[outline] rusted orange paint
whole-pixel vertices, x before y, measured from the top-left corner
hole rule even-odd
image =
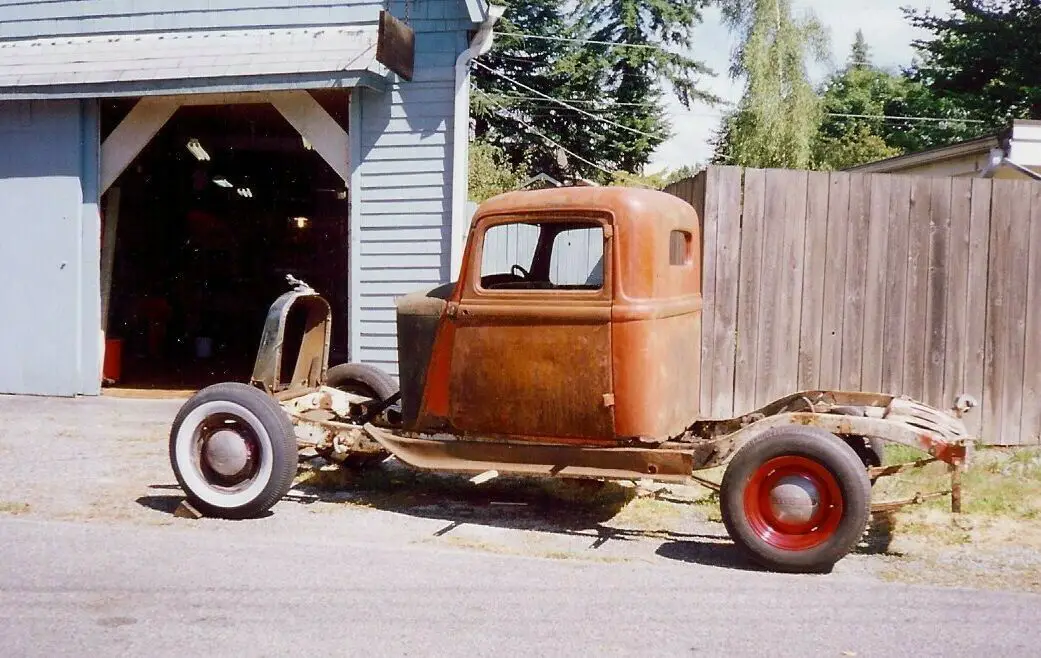
[[[436,425],[435,419],[447,419],[449,414],[449,400],[448,385],[451,368],[455,331],[455,326],[450,317],[442,317],[438,329],[433,348],[427,377],[424,384],[423,405],[420,413],[421,425]]]
[[[618,188],[562,188],[506,194],[483,204],[475,217],[450,307],[438,331],[425,386],[420,426],[445,418],[450,428],[462,434],[498,435],[523,440],[622,442],[635,438],[664,439],[682,432],[699,414],[701,288],[699,219],[692,206],[675,197],[655,191]],[[562,222],[584,221],[602,225],[605,234],[603,284],[601,290],[482,290],[480,280],[484,233],[492,226],[519,221]]]

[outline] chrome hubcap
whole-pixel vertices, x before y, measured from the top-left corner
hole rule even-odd
[[[203,453],[207,466],[220,475],[226,477],[231,477],[243,471],[249,462],[250,456],[249,444],[243,436],[232,430],[223,429],[215,432],[206,442]]]
[[[816,487],[809,479],[797,476],[787,476],[780,479],[770,491],[769,498],[771,510],[775,518],[782,523],[797,524],[805,524],[814,518],[820,503],[820,494]]]

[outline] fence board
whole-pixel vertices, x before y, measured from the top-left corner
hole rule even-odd
[[[1029,181],[1010,181],[1006,193],[1011,196],[1011,223],[1010,228],[1009,275],[1003,280],[1007,293],[1008,324],[1007,359],[1004,375],[1005,379],[1002,411],[1003,419],[1002,443],[1022,443],[1024,439],[1021,429],[1023,402],[1022,397],[1025,367],[1026,318],[1029,256],[1028,252],[1030,229],[1030,206],[1031,188],[1037,184]]]
[[[882,175],[872,175],[870,179],[871,191],[869,206],[869,221],[867,239],[864,311],[864,328],[861,382],[861,389],[879,391],[882,385],[882,361],[884,333],[885,295],[885,278],[883,274],[886,270],[888,221],[891,189],[891,177]]]
[[[721,169],[718,187],[715,255],[716,259],[714,336],[713,341],[713,391],[711,412],[714,417],[730,417],[733,413],[736,339],[742,208],[742,169],[734,167]]]
[[[829,174],[815,172],[808,175],[807,202],[804,245],[801,261],[803,265],[802,290],[802,308],[800,320],[798,351],[798,388],[802,390],[817,389],[820,381],[821,332],[824,309],[824,268],[819,265],[826,262],[827,247]]]
[[[746,169],[745,174],[743,214],[741,232],[736,351],[734,399],[734,411],[739,414],[750,412],[756,408],[757,352],[761,307],[761,271],[763,255],[763,235],[766,212],[766,172],[761,169]]]
[[[734,169],[711,168],[706,174],[668,188],[703,210],[705,312],[700,345],[705,363],[702,386],[703,413],[719,416],[745,412],[799,388],[845,388],[905,394],[947,408],[959,393],[970,393],[982,406],[965,420],[971,431],[992,444],[1041,443],[1041,289],[1041,186],[1031,182],[757,170]]]
[[[772,393],[780,388],[782,384],[780,369],[783,365],[778,353],[783,349],[782,323],[778,321],[778,308],[787,304],[783,297],[782,279],[784,266],[781,247],[784,241],[788,177],[787,172],[776,170],[766,170],[766,213],[763,226],[763,244],[761,268],[761,291],[758,335],[757,340],[757,375],[755,379],[755,407],[770,400]]]
[[[960,393],[965,392],[968,345],[968,321],[969,305],[968,278],[971,249],[971,229],[972,185],[969,179],[954,179],[952,183],[950,209],[949,253],[945,296],[946,318],[942,400],[950,405]]]
[[[925,376],[925,334],[927,319],[927,274],[930,237],[930,200],[931,184],[929,179],[917,178],[912,181],[909,221],[907,268],[907,306],[904,343],[904,380],[901,393],[924,400]]]
[[[882,376],[881,391],[894,394],[902,392],[903,376],[907,270],[906,265],[908,241],[911,186],[912,179],[904,175],[892,178],[889,202],[889,221],[887,251],[887,266],[884,274],[886,283],[883,328]]]
[[[931,180],[930,239],[927,280],[927,293],[925,339],[926,364],[924,398],[934,404],[951,404],[943,399],[943,381],[946,331],[946,297],[948,248],[952,186],[952,178],[940,178]]]
[[[967,306],[969,310],[967,326],[967,351],[965,373],[965,391],[975,397],[982,405],[984,401],[984,370],[986,353],[985,338],[989,306],[987,296],[988,292],[991,212],[992,196],[992,180],[974,179],[972,183],[972,203],[970,211],[970,244]],[[976,436],[980,436],[983,428],[984,409],[980,408],[966,418],[968,427]]]
[[[870,176],[857,176],[850,179],[849,224],[847,239],[847,267],[844,303],[840,382],[843,389],[859,391],[861,380],[864,323],[864,299],[867,260],[863,244],[868,233],[870,194]]]
[[[996,443],[1004,441],[1004,426],[1002,413],[1004,408],[1004,374],[1007,366],[1008,344],[1008,303],[1006,282],[1010,274],[1009,245],[1012,212],[1010,191],[1005,181],[994,181],[992,192],[988,281],[988,301],[984,379],[983,423],[988,435],[985,439]]]
[[[820,361],[820,387],[829,389],[841,388],[841,353],[846,274],[846,265],[849,253],[847,244],[850,185],[851,176],[847,173],[832,173],[829,180],[827,240],[824,272],[824,300]]]
[[[719,181],[721,168],[711,168],[706,171],[706,188],[704,210],[701,220],[703,248],[702,270],[703,306],[701,330],[701,372],[700,407],[702,412],[710,415],[714,398],[713,375],[715,360],[714,340],[715,296],[715,256]]]
[[[1029,243],[1029,258],[1027,292],[1028,296],[1027,305],[1025,360],[1026,366],[1022,391],[1023,407],[1021,429],[1024,443],[1041,443],[1041,185],[1034,185],[1031,190],[1031,206]]]
[[[782,338],[781,352],[778,356],[781,370],[778,374],[780,382],[770,399],[798,389],[800,320],[803,303],[802,295],[808,187],[808,171],[787,172],[785,211],[783,217],[784,229],[783,294],[776,307]]]

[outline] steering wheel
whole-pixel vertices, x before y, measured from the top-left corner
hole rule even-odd
[[[523,279],[527,279],[531,277],[528,271],[518,264],[511,265],[510,274],[517,276]],[[516,274],[519,270],[520,274]]]

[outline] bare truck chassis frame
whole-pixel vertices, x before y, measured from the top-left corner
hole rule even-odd
[[[798,392],[777,400],[749,414],[726,420],[696,420],[680,435],[651,444],[635,440],[629,445],[606,448],[552,444],[505,442],[503,437],[468,437],[409,433],[395,427],[395,398],[378,401],[324,385],[329,358],[331,315],[328,303],[303,282],[293,281],[295,288],[278,298],[268,313],[251,383],[274,397],[292,421],[301,450],[341,462],[352,454],[379,456],[388,453],[417,470],[473,474],[477,483],[499,475],[512,475],[623,480],[649,480],[681,484],[697,483],[718,490],[720,485],[693,472],[718,466],[754,437],[775,427],[798,426],[819,428],[848,440],[866,441],[869,437],[922,450],[923,458],[913,462],[884,466],[879,462],[867,470],[871,481],[941,460],[949,465],[952,486],[947,491],[919,493],[908,499],[872,504],[872,511],[884,511],[950,494],[954,513],[961,509],[960,472],[969,464],[973,443],[960,417],[977,404],[971,397],[961,396],[949,413],[900,396],[820,390]],[[304,314],[304,329],[290,380],[282,382],[286,324],[291,311]]]

